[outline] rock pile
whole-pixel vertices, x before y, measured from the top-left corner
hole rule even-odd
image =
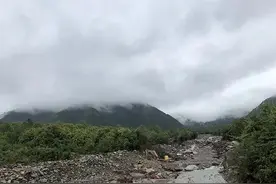
[[[0,168],[0,183],[51,183],[58,182],[62,183],[75,182],[84,183],[89,182],[95,183],[93,182],[131,183],[136,180],[142,178],[159,179],[163,179],[172,177],[173,173],[165,170],[167,163],[163,163],[160,161],[146,159],[144,155],[138,152],[117,151],[119,152],[108,153],[104,155],[100,154],[94,155],[85,155],[73,160],[57,161],[53,161],[37,163],[26,166],[18,164],[16,165],[12,165]]]
[[[127,151],[120,151],[104,154],[84,155],[72,160],[54,161],[35,163],[28,165],[22,165],[18,164],[0,167],[0,183],[80,183],[152,183],[157,182],[166,183],[175,178],[181,173],[207,168],[213,165],[219,165],[225,154],[225,150],[230,149],[239,143],[234,142],[228,145],[226,142],[221,141],[221,137],[211,136],[204,136],[195,140],[187,141],[180,145],[159,145],[153,146],[153,150],[147,150],[143,153],[136,151],[131,152]],[[162,160],[166,154],[170,157],[168,161]]]
[[[163,157],[164,155],[168,155],[172,161],[185,160],[186,160],[189,158],[193,157],[193,155],[198,153],[198,147],[195,147],[194,140],[192,141],[188,141],[182,144],[178,144],[168,145],[165,144],[161,145],[161,144],[153,146],[153,148],[160,157]]]

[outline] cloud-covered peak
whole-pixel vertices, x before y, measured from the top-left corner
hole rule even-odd
[[[106,0],[96,1],[83,0],[78,2],[71,0],[62,1],[47,0],[37,1],[33,0],[23,1],[14,1],[0,2],[0,85],[0,111],[4,112],[10,109],[26,107],[58,107],[86,103],[100,104],[105,103],[121,103],[136,102],[147,103],[158,107],[169,113],[180,113],[192,119],[199,120],[208,120],[236,110],[241,111],[251,109],[265,98],[275,94],[276,82],[276,39],[274,35],[276,31],[275,1],[269,0],[264,3],[258,0],[244,0],[220,1],[216,0],[196,1],[165,1],[161,0],[145,1],[129,1],[125,0],[113,1]]]

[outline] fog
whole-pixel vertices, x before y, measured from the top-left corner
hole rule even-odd
[[[2,113],[15,108],[57,108],[80,104],[124,103],[135,102],[151,104],[170,114],[181,114],[188,118],[201,121],[210,120],[223,115],[236,114],[251,110],[263,100],[275,94],[276,88],[276,1],[268,0],[264,3],[260,0],[233,0],[229,1],[209,0],[176,0],[172,1],[164,0],[143,0],[137,1],[119,0],[115,1],[107,0],[81,0],[77,2],[73,0],[43,0],[39,1],[31,0],[22,1],[18,0],[8,1],[1,0],[0,7],[0,109]]]

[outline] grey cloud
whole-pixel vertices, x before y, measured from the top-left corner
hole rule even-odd
[[[273,0],[267,0],[264,4],[264,1],[258,0],[246,0],[242,1],[236,0],[233,0],[229,1],[221,1],[218,3],[218,7],[215,13],[216,18],[221,21],[223,21],[224,26],[228,29],[232,29],[231,30],[239,28],[249,21],[253,19],[259,19],[264,17],[262,16],[265,16],[275,12],[275,8],[276,2]]]
[[[276,64],[276,55],[274,54],[276,50],[274,48],[258,55],[257,56],[253,55],[243,60],[239,60],[239,56],[241,53],[242,49],[237,46],[228,50],[217,52],[221,49],[217,48],[209,49],[207,53],[203,54],[204,57],[208,62],[205,63],[196,68],[189,71],[186,71],[187,77],[183,79],[181,86],[182,86],[181,91],[182,96],[192,101],[199,98],[206,98],[206,96],[211,95],[222,90],[228,86],[233,82],[237,81],[242,78],[251,74],[263,72],[272,67]],[[193,89],[191,90],[185,90],[187,89]]]
[[[9,2],[6,8],[0,4],[0,64],[0,98],[1,102],[0,111],[4,112],[12,108],[36,106],[43,107],[57,107],[81,103],[105,103],[142,102],[151,104],[171,113],[182,113],[194,119],[210,119],[229,112],[235,112],[239,109],[248,110],[264,96],[275,93],[273,81],[267,82],[267,86],[258,87],[252,86],[250,82],[242,82],[246,79],[256,75],[256,83],[269,80],[268,76],[274,78],[274,74],[262,75],[267,71],[274,68],[276,59],[275,51],[276,41],[273,36],[276,30],[276,26],[270,24],[276,17],[273,12],[274,2],[265,3],[244,1],[144,1],[135,2],[123,1],[88,1],[84,0],[78,3],[74,1],[29,1],[23,3],[19,1]],[[225,92],[230,88],[240,92],[239,82],[248,87],[248,91],[235,94],[231,91]],[[255,102],[249,103],[245,96],[252,92],[256,98]],[[243,101],[248,104],[242,106],[234,101]]]
[[[184,37],[188,37],[190,34],[195,35],[205,34],[210,31],[212,25],[211,24],[214,18],[212,14],[212,12],[214,8],[214,6],[209,6],[213,4],[212,3],[204,1],[203,0],[201,6],[195,6],[191,8],[191,9],[185,17],[181,20],[179,25],[177,29]]]

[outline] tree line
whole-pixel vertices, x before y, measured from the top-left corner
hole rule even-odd
[[[164,130],[156,126],[149,127],[141,126],[137,128],[130,128],[118,126],[92,126],[85,124],[70,124],[66,123],[44,124],[39,123],[39,124],[28,121],[29,122],[15,123],[4,123],[0,124],[0,164],[24,163],[53,160],[70,159],[78,155],[83,154],[103,153],[120,150],[140,150],[151,147],[151,145],[158,144],[165,144],[171,142],[177,143],[196,138],[197,134],[196,133],[183,128],[182,129]]]

